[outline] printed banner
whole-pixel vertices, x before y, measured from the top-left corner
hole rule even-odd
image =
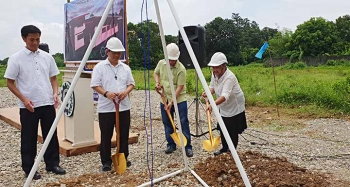
[[[78,62],[82,60],[85,53],[91,40],[108,3],[108,0],[76,0],[69,3],[66,3],[64,7],[65,19],[65,24],[64,26],[65,30],[64,53],[65,61],[67,62],[71,61]],[[93,61],[95,62],[107,59],[105,47],[107,42],[110,37],[116,37],[120,39],[125,47],[126,38],[124,20],[124,0],[115,0],[110,12],[94,45],[88,61]],[[125,60],[125,54],[124,52],[120,60]]]

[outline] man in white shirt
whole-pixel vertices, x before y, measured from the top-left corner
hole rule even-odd
[[[215,103],[218,107],[222,118],[235,148],[237,148],[238,142],[238,134],[241,134],[247,127],[245,112],[245,99],[244,94],[240,86],[236,77],[227,67],[227,60],[225,55],[220,52],[216,52],[212,57],[208,65],[208,66],[212,67],[212,72],[211,81],[209,87],[211,93],[216,94],[216,98]],[[220,131],[222,145],[222,149],[214,153],[215,156],[219,155],[225,152],[229,151],[227,143],[219,126],[217,127]],[[202,95],[203,97],[207,97],[205,91]],[[207,110],[212,111],[210,104]]]
[[[97,112],[99,117],[99,123],[101,134],[100,154],[102,165],[102,171],[110,171],[112,162],[111,157],[111,139],[113,135],[114,125],[115,127],[116,111],[113,101],[114,99],[116,102],[120,101],[119,115],[120,119],[120,153],[124,153],[126,160],[129,154],[128,142],[130,123],[130,101],[127,95],[134,89],[135,83],[130,67],[119,60],[122,54],[125,50],[120,40],[116,37],[112,37],[107,42],[106,48],[108,58],[105,60],[100,62],[94,67],[92,75],[91,86],[99,95]],[[131,161],[127,161],[127,167],[131,165]]]
[[[52,56],[38,48],[40,41],[41,31],[36,27],[32,25],[26,25],[21,30],[22,39],[26,44],[25,48],[12,55],[9,59],[4,77],[7,78],[7,85],[11,92],[19,98],[21,130],[21,150],[22,168],[27,176],[28,176],[34,163],[35,155],[36,157],[38,124],[40,120],[43,137],[45,140],[53,123],[56,116],[55,108],[59,105],[58,90],[58,82],[56,76],[60,73]],[[59,145],[57,137],[57,129],[50,142],[44,155],[44,159],[46,166],[46,170],[58,174],[64,174],[67,172],[59,166]],[[32,179],[36,180],[42,177],[37,171]]]

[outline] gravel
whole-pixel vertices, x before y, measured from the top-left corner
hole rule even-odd
[[[258,151],[272,157],[286,157],[288,161],[304,168],[323,173],[329,173],[339,180],[350,181],[350,136],[350,125],[348,121],[340,119],[315,119],[304,121],[305,127],[286,131],[278,131],[267,128],[248,128],[240,139],[238,151]],[[148,167],[152,168],[152,154],[153,156],[153,178],[161,177],[184,167],[181,149],[177,149],[175,153],[166,156],[163,151],[166,146],[163,127],[159,110],[159,95],[151,90],[151,111],[147,105],[145,111],[145,100],[147,92],[134,90],[131,95],[132,107],[131,113],[132,117],[131,132],[140,133],[139,142],[131,145],[129,158],[133,164],[120,178],[111,173],[105,173],[106,176],[111,177],[111,185],[104,186],[132,186],[149,181]],[[21,168],[20,147],[20,131],[0,119],[0,157],[0,186],[23,186],[26,179]],[[62,167],[66,169],[67,175],[60,176],[45,172],[45,165],[42,161],[39,166],[39,171],[42,175],[42,180],[32,181],[31,186],[44,186],[48,183],[56,183],[86,174],[101,174],[101,165],[98,151],[77,156],[68,157],[60,156]],[[156,186],[203,186],[189,173],[182,173],[157,184]],[[194,157],[188,159],[189,168],[193,168],[201,159],[205,159],[213,155],[202,150],[202,141],[208,139],[208,135],[192,138]],[[205,112],[200,108],[199,129],[196,128],[195,115],[195,103],[189,108],[189,117],[191,125],[191,134],[198,135],[207,132]],[[0,88],[0,108],[13,107],[17,105],[17,100],[7,88]],[[152,138],[153,144],[150,143],[151,139],[146,137],[145,125],[149,135],[152,124]],[[247,112],[248,121],[251,115],[248,107]],[[38,143],[38,153],[41,148],[42,144]],[[214,137],[218,137],[218,132],[214,131]],[[190,102],[194,98],[188,98]]]

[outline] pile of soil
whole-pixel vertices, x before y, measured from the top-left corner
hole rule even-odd
[[[341,186],[346,185],[342,182],[338,181],[333,181],[330,177],[323,174],[316,173],[297,166],[287,161],[287,158],[275,158],[269,157],[258,152],[249,151],[244,153],[238,153],[240,159],[252,186],[257,187],[318,187]],[[195,166],[195,170],[198,175],[205,180],[209,186],[224,187],[232,187],[230,186],[245,187],[243,180],[234,161],[231,154],[226,153],[216,157],[208,158]]]
[[[258,152],[249,151],[244,153],[238,152],[239,156],[247,174],[250,182],[253,187],[318,187],[341,186],[349,186],[350,184],[343,181],[335,181],[327,175],[314,172],[305,169],[288,162],[286,158],[275,158],[269,157]],[[197,163],[194,168],[195,172],[210,186],[217,187],[230,187],[234,186],[241,187],[245,186],[231,154],[226,153],[215,157],[210,157]],[[46,186],[60,186],[64,183],[66,187],[101,186],[120,186],[124,183],[124,186],[136,186],[148,181],[148,172],[141,175],[135,175],[130,173],[126,173],[121,176],[118,175],[114,172],[108,172],[100,174],[89,174],[70,179],[63,180],[58,183],[47,183]],[[185,180],[193,180],[193,184],[199,184],[194,177],[190,177]],[[162,186],[165,184],[157,183],[153,186]],[[185,172],[180,175],[186,174]]]

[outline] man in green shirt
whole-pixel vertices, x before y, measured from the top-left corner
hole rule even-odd
[[[177,45],[173,43],[167,45],[167,51],[172,74],[173,78],[173,83],[176,90],[175,91],[181,126],[182,131],[187,140],[187,144],[185,147],[187,157],[192,157],[193,153],[191,144],[190,129],[189,127],[188,112],[186,96],[186,70],[182,63],[178,59],[180,54],[179,49]],[[156,89],[160,90],[162,85],[164,88],[164,94],[166,98],[167,104],[167,108],[161,101],[160,105],[162,120],[165,130],[165,134],[167,142],[167,147],[165,151],[166,154],[170,154],[176,150],[176,145],[170,134],[174,133],[171,123],[166,111],[169,110],[173,118],[173,115],[175,110],[173,106],[172,95],[168,76],[166,62],[164,59],[159,61],[156,68],[154,72],[154,77],[156,84]]]

